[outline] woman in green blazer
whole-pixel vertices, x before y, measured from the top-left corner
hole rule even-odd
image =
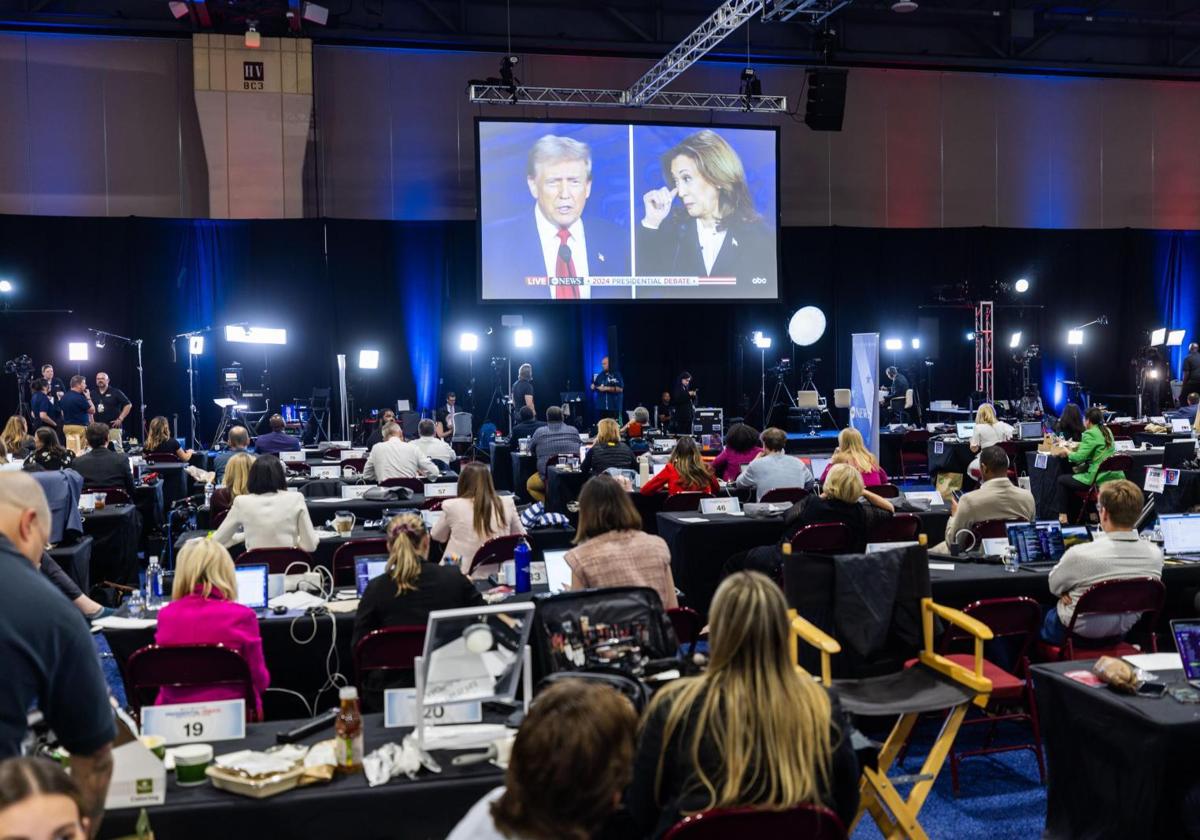
[[[1057,482],[1057,505],[1061,522],[1067,522],[1072,496],[1077,490],[1089,488],[1093,483],[1098,485],[1108,481],[1126,478],[1122,471],[1099,472],[1099,467],[1104,460],[1115,454],[1115,448],[1111,431],[1104,424],[1102,410],[1092,406],[1085,414],[1084,432],[1078,447],[1073,452],[1061,446],[1052,452],[1057,456],[1065,457],[1075,470],[1073,474],[1060,475]]]

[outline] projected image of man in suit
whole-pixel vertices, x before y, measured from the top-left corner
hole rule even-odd
[[[593,188],[591,150],[588,144],[569,137],[547,134],[538,139],[530,150],[527,163],[527,187],[535,203],[532,212],[489,226],[484,235],[503,248],[485,248],[485,297],[490,289],[493,296],[571,300],[598,297],[631,297],[629,288],[593,289],[585,285],[527,286],[525,277],[578,278],[593,276],[627,276],[629,272],[629,238],[617,227],[599,218],[584,219],[584,211]]]

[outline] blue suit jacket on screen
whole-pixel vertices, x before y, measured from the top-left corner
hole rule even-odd
[[[533,212],[527,211],[520,216],[485,225],[483,229],[482,258],[483,291],[485,297],[550,300],[550,295],[545,287],[526,286],[524,280],[528,276],[546,276],[546,265]],[[602,219],[583,217],[589,273],[596,276],[628,276],[630,271],[630,244],[628,232]],[[626,299],[632,297],[629,287],[591,288],[591,299]]]

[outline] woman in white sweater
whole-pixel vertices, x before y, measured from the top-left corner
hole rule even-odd
[[[285,547],[298,547],[311,552],[317,548],[319,539],[313,526],[303,497],[300,493],[287,491],[285,471],[279,459],[272,455],[260,455],[250,468],[247,493],[236,497],[225,519],[213,534],[212,539],[227,547],[244,540],[246,549]]]
[[[992,406],[985,402],[977,410],[975,426],[970,443],[970,449],[975,456],[968,468],[969,474],[974,478],[978,479],[980,475],[979,465],[980,461],[979,453],[985,448],[1006,441],[1012,440],[1014,431],[1012,426],[998,419]]]
[[[444,555],[460,557],[460,568],[466,574],[476,553],[488,540],[507,535],[519,535],[525,533],[512,496],[501,496],[496,493],[490,471],[484,464],[468,463],[463,469],[457,483],[458,498],[447,499],[442,506],[443,515],[433,527],[431,534],[433,540],[446,543]],[[474,577],[484,577],[495,569],[481,568],[477,569]]]

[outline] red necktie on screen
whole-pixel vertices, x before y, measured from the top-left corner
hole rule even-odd
[[[568,228],[560,228],[557,233],[560,243],[557,256],[555,273],[555,277],[576,277],[576,271],[571,250],[567,243],[570,233]],[[579,299],[579,287],[572,285],[558,285],[554,287],[554,300]]]

